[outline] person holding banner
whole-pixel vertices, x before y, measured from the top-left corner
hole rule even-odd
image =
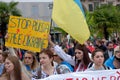
[[[88,68],[87,67],[91,61],[88,54],[88,50],[84,44],[82,45],[78,43],[75,47],[75,56],[73,57],[65,53],[59,46],[54,44],[51,39],[51,36],[49,36],[49,41],[50,45],[54,47],[54,49],[58,56],[60,56],[63,60],[68,62],[69,63],[73,66],[74,66],[74,70],[75,72],[84,71]]]
[[[44,49],[40,52],[39,56],[40,66],[33,77],[32,76],[32,80],[41,79],[48,77],[48,76],[57,74],[56,68],[54,66],[53,60],[53,56],[54,56],[52,51],[51,50],[47,48],[48,49]]]
[[[89,64],[88,69],[85,71],[91,71],[104,70],[109,70],[110,68],[111,67],[106,67],[104,64],[104,52],[100,49],[95,49],[97,50],[93,51],[92,55],[92,59],[93,63]]]

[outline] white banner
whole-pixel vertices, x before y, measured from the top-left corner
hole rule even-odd
[[[71,73],[58,75],[53,75],[48,77],[44,79],[38,79],[41,80],[120,80],[120,69],[115,69],[117,70],[106,70],[96,71],[92,71],[78,72]]]

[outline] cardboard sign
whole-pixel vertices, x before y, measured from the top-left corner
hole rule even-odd
[[[21,17],[14,16],[10,16],[8,27],[8,39],[6,39],[5,46],[11,47],[24,49],[26,50],[30,50],[36,52],[40,52],[40,50],[47,47],[48,45],[48,37],[50,29],[50,23],[48,22],[43,21],[39,20],[35,20]]]

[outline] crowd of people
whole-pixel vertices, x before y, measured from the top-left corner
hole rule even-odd
[[[43,49],[38,53],[33,52],[28,50],[15,49],[11,48],[6,48],[5,52],[4,50],[3,52],[2,47],[1,45],[0,56],[0,80],[33,80],[42,79],[47,77],[51,75],[63,74],[75,72],[91,71],[106,70],[119,69],[120,67],[120,45],[119,41],[116,40],[116,42],[99,39],[97,39],[93,41],[87,40],[84,45],[76,42],[78,41],[71,41],[65,40],[65,42],[59,45],[60,44],[56,44],[51,40],[51,36],[50,35],[48,41],[49,43],[49,44],[48,48],[44,49]]]

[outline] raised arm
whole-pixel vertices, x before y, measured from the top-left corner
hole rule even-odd
[[[65,61],[66,61],[72,65],[75,66],[75,62],[72,56],[69,55],[64,52],[59,46],[54,44],[52,41],[50,35],[49,38],[49,43],[53,48],[54,46],[54,50],[59,57],[60,57]]]
[[[8,48],[9,50],[11,55],[16,56],[17,58],[17,56],[14,49],[10,47]]]

